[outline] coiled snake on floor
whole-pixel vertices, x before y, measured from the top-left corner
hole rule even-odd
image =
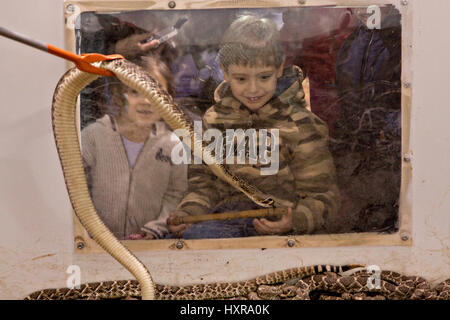
[[[80,289],[59,289],[41,290],[30,295],[25,299],[58,299],[75,298],[84,299],[117,298],[129,296],[137,296],[147,299],[161,298],[170,299],[216,299],[249,296],[258,291],[264,291],[265,286],[276,284],[300,277],[296,291],[303,290],[301,295],[296,293],[294,297],[304,296],[307,289],[303,288],[305,283],[311,290],[313,283],[342,285],[342,280],[329,281],[325,278],[313,278],[315,282],[306,283],[302,278],[306,276],[318,275],[323,271],[343,271],[351,267],[302,267],[273,273],[247,281],[232,283],[223,283],[177,287],[155,285],[150,274],[146,268],[110,231],[103,223],[97,213],[90,197],[84,171],[78,137],[75,108],[77,97],[81,90],[100,76],[83,72],[73,68],[66,72],[59,82],[53,96],[52,112],[54,135],[71,203],[79,220],[94,240],[134,275],[137,280],[117,281],[84,284]],[[202,157],[216,175],[247,195],[251,200],[263,207],[282,205],[278,200],[264,194],[246,182],[233,175],[223,166],[214,161],[214,156],[204,149],[200,137],[196,137],[192,122],[176,105],[171,98],[150,75],[139,67],[123,59],[97,63],[102,68],[112,71],[120,81],[144,95],[173,130],[184,129],[189,132],[193,149],[203,153],[196,155]],[[358,276],[352,276],[352,282],[358,282]]]

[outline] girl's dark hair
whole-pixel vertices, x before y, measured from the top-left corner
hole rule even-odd
[[[147,71],[160,73],[161,77],[165,79],[167,83],[167,90],[170,96],[174,96],[175,92],[174,77],[172,72],[168,65],[163,61],[161,60],[159,54],[158,56],[150,55],[146,55],[138,58],[132,61],[132,62],[141,67]]]
[[[174,96],[175,92],[174,77],[172,72],[168,65],[160,59],[158,55],[148,55],[144,56],[141,56],[130,61],[141,67],[145,70],[151,73],[159,73],[160,76],[166,80],[167,86],[167,91],[169,95]],[[112,116],[118,116],[125,102],[123,93],[124,94],[127,87],[117,79],[113,78],[108,86],[110,94],[110,100],[108,104],[108,109],[106,113]]]
[[[245,15],[240,17],[232,23],[223,36],[219,52],[220,62],[227,72],[230,65],[247,65],[252,66],[261,64],[267,66],[271,66],[280,67],[283,62],[285,55],[277,26],[273,20],[266,18],[261,18],[254,15]]]

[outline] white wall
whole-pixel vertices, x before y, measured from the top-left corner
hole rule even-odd
[[[412,209],[414,246],[410,247],[358,247],[250,250],[155,252],[141,252],[136,255],[149,267],[155,281],[160,283],[177,284],[247,279],[255,275],[300,265],[331,263],[338,264],[357,261],[364,264],[373,264],[407,274],[422,275],[434,283],[450,277],[449,255],[450,171],[447,159],[450,159],[450,93],[448,77],[450,73],[450,43],[448,39],[450,4],[448,0],[411,1],[407,10],[414,10],[413,55],[412,59],[413,89],[411,142],[413,175],[411,189],[408,194]],[[73,255],[73,250],[71,209],[64,183],[53,139],[50,112],[51,99],[55,85],[65,70],[65,63],[60,59],[6,39],[0,39],[0,131],[0,299],[18,299],[37,289],[66,286],[66,269],[71,263],[81,266],[82,282],[131,278],[130,274],[106,254]],[[19,0],[0,2],[0,25],[63,48],[63,3],[58,0]]]

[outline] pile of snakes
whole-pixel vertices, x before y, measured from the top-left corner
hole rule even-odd
[[[433,288],[424,278],[412,276],[404,276],[398,273],[390,271],[381,271],[378,275],[361,268],[354,268],[350,266],[320,266],[315,266],[294,268],[267,274],[247,281],[178,286],[156,285],[156,291],[155,298],[162,300],[203,300],[207,299],[234,300],[450,300],[450,278]],[[123,299],[141,299],[141,292],[139,283],[135,280],[113,281],[88,283],[76,288],[47,289],[34,292],[24,299],[29,300],[68,300],[77,299],[84,300]],[[353,274],[346,274],[349,270]]]

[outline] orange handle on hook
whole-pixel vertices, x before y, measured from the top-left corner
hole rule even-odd
[[[47,52],[57,56],[73,62],[76,66],[79,69],[86,72],[97,74],[104,76],[116,76],[108,70],[102,69],[91,65],[91,63],[101,61],[118,59],[125,58],[118,54],[109,55],[105,55],[96,53],[82,54],[81,56],[74,54],[70,52],[54,46],[47,44]]]
[[[43,43],[14,32],[0,26],[0,34],[6,37],[11,39],[33,47],[40,50],[44,51],[70,61],[71,61],[75,64],[77,68],[83,71],[104,76],[115,76],[114,73],[104,69],[93,66],[91,63],[101,61],[119,59],[123,59],[124,57],[118,54],[106,55],[95,53],[77,55],[63,49],[56,47],[52,45]]]

